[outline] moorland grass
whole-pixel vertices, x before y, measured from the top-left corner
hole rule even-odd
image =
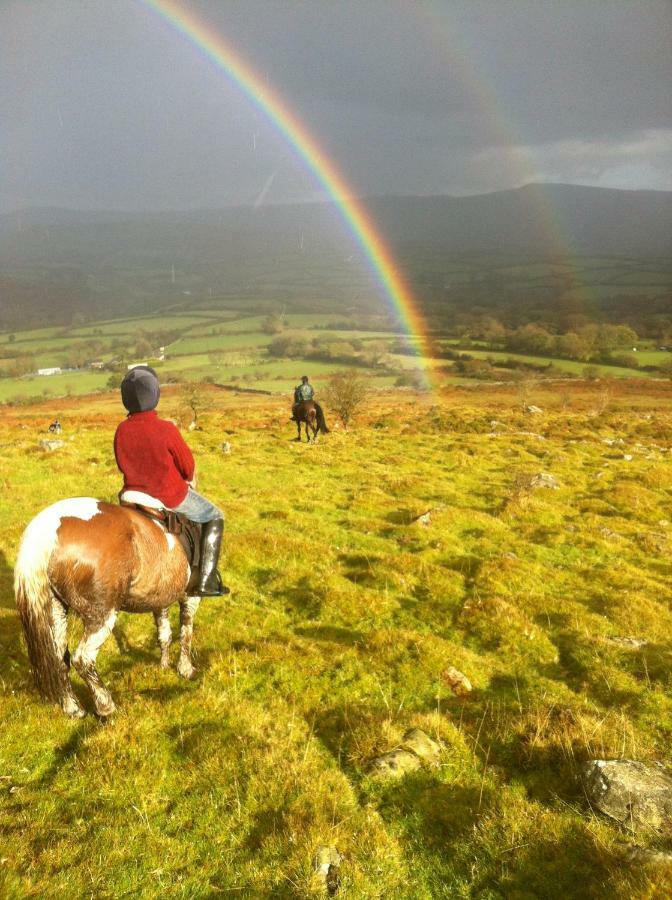
[[[0,634],[2,666],[0,769],[0,894],[11,897],[235,897],[315,897],[323,895],[312,866],[318,845],[336,846],[343,856],[338,896],[354,898],[618,898],[670,896],[671,876],[628,863],[629,845],[669,848],[672,833],[630,832],[591,811],[575,779],[579,763],[594,756],[670,760],[672,632],[670,561],[672,399],[670,385],[617,385],[606,400],[600,388],[578,385],[538,389],[532,398],[545,412],[524,416],[515,388],[457,389],[438,398],[395,392],[377,394],[349,433],[337,428],[315,446],[294,443],[286,405],[279,399],[233,396],[211,388],[202,431],[187,436],[198,458],[201,489],[227,511],[225,571],[232,598],[204,601],[196,622],[197,679],[189,683],[160,670],[150,616],[125,616],[98,659],[120,709],[112,721],[69,721],[38,699],[31,681],[11,592],[11,572],[22,527],[39,509],[60,497],[85,494],[113,500],[119,485],[110,444],[121,411],[114,396],[67,401],[60,408],[65,447],[47,455],[36,446],[53,412],[47,405],[4,411],[0,509]],[[365,770],[371,757],[394,746],[410,726],[422,728],[441,744],[441,765],[388,784],[375,781]],[[467,697],[454,697],[442,673],[451,665],[466,673],[475,688]],[[160,404],[164,415],[177,415],[180,393],[167,388]],[[533,477],[543,471],[557,478],[558,489],[534,488]],[[627,635],[649,642],[638,650],[613,641]]]

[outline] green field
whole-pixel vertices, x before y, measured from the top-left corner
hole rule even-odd
[[[522,414],[517,389],[478,387],[429,396],[395,392],[372,395],[350,432],[335,428],[315,446],[295,444],[285,398],[236,397],[209,387],[202,431],[186,436],[198,459],[200,488],[227,513],[224,577],[234,590],[230,599],[204,601],[196,619],[196,679],[188,682],[160,669],[151,616],[122,616],[98,663],[119,707],[112,721],[70,721],[39,699],[33,687],[12,597],[12,569],[22,528],[39,509],[64,496],[91,495],[113,500],[120,485],[110,443],[123,412],[117,396],[65,400],[59,407],[65,445],[50,455],[37,447],[53,412],[50,404],[3,410],[3,475],[6,487],[0,498],[0,779],[0,897],[325,897],[313,863],[319,846],[335,847],[341,855],[336,896],[346,898],[560,898],[624,900],[671,896],[670,872],[630,862],[630,848],[670,849],[671,833],[618,825],[590,808],[575,777],[581,762],[594,757],[668,761],[672,730],[672,583],[670,579],[672,385],[619,383],[607,397],[600,385],[537,386],[529,399],[545,410],[539,417]],[[408,728],[420,728],[440,745],[439,763],[388,783],[368,774],[370,759],[396,746]],[[452,665],[472,681],[473,692],[455,697],[445,676]],[[179,387],[162,393],[161,414],[182,418]],[[543,471],[557,478],[557,490],[534,488],[532,478]],[[89,710],[92,703],[75,676],[75,689]],[[618,642],[628,636],[647,642],[637,647]]]
[[[152,362],[166,378],[191,381],[205,379],[228,384],[243,383],[261,390],[287,393],[296,381],[300,369],[321,378],[355,364],[376,387],[404,384],[405,373],[424,367],[432,371],[435,384],[448,386],[469,377],[498,381],[519,380],[524,376],[544,377],[544,370],[553,363],[553,376],[584,377],[587,362],[503,351],[496,342],[491,345],[478,334],[464,346],[450,329],[432,331],[432,339],[442,346],[494,364],[487,372],[453,370],[451,360],[429,358],[424,361],[397,353],[403,332],[390,316],[365,314],[347,306],[347,314],[279,312],[277,301],[267,313],[251,315],[212,300],[202,309],[192,301],[182,309],[171,306],[162,313],[62,327],[13,332],[0,335],[0,403],[23,402],[28,398],[81,395],[106,389],[113,367],[117,374],[136,362]],[[509,256],[446,261],[441,265],[466,277],[474,290],[486,300],[490,289],[496,292],[496,278],[520,279],[524,297],[529,285],[560,274],[565,268],[580,265],[595,275],[588,299],[592,303],[608,286],[599,284],[598,277],[612,279],[613,273],[603,274],[610,261],[581,258],[563,263],[532,261],[514,263]],[[672,354],[658,350],[652,338],[638,340],[637,369],[600,363],[591,369],[601,377],[637,378],[664,377]],[[279,335],[294,336],[301,347],[287,358],[274,357],[268,347]],[[55,366],[76,370],[57,376],[34,378],[35,370]],[[611,261],[611,266],[621,276],[628,267],[628,261]],[[430,253],[422,262],[428,272],[437,261]],[[496,364],[514,360],[519,363],[518,371]],[[107,370],[90,370],[91,362],[103,361]],[[159,346],[165,347],[165,361],[158,360]],[[405,339],[411,344],[418,344],[415,336]],[[570,293],[578,290],[574,278]],[[645,294],[654,288],[643,286]],[[313,344],[312,354],[305,345]]]

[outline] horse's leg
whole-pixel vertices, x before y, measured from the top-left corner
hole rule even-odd
[[[68,669],[70,665],[70,657],[67,645],[67,607],[55,596],[52,601],[52,613],[53,633],[58,657],[62,659]],[[66,715],[77,718],[85,717],[85,713],[75,696],[68,678],[68,686],[61,700],[61,708]]]
[[[72,658],[72,662],[75,668],[90,689],[93,696],[95,711],[99,716],[104,717],[111,715],[115,710],[115,705],[107,688],[102,681],[95,667],[95,663],[99,649],[110,634],[117,618],[117,610],[111,610],[101,626],[98,620],[94,625],[85,622],[85,632]]]
[[[300,442],[301,440],[301,424],[300,420],[297,420],[297,437],[295,440]]]
[[[194,617],[200,603],[200,596],[194,596],[192,597],[186,597],[180,604],[180,653],[177,667],[177,671],[180,676],[188,679],[193,677],[195,670],[192,663],[191,652],[191,647],[193,632],[193,623]]]
[[[157,629],[157,639],[161,652],[161,657],[160,666],[164,669],[169,667],[170,658],[169,655],[169,650],[172,640],[172,631],[168,615],[168,610],[164,608],[153,613],[154,618]]]

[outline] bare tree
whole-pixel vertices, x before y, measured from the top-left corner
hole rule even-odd
[[[333,411],[340,419],[346,431],[356,411],[362,404],[368,392],[367,380],[355,370],[348,370],[331,376],[325,393],[326,400]]]
[[[185,418],[189,420],[189,430],[200,430],[199,415],[208,408],[208,403],[204,395],[202,382],[187,382],[182,386],[180,401],[185,414]]]

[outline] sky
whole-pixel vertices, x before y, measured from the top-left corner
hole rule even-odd
[[[268,0],[190,0],[183,5],[222,36],[298,117],[358,196],[401,194],[478,194],[544,181],[630,189],[672,190],[672,0]],[[55,206],[76,209],[165,210],[311,201],[326,198],[325,190],[291,145],[251,99],[195,45],[142,0],[0,0],[0,214],[29,207]]]

